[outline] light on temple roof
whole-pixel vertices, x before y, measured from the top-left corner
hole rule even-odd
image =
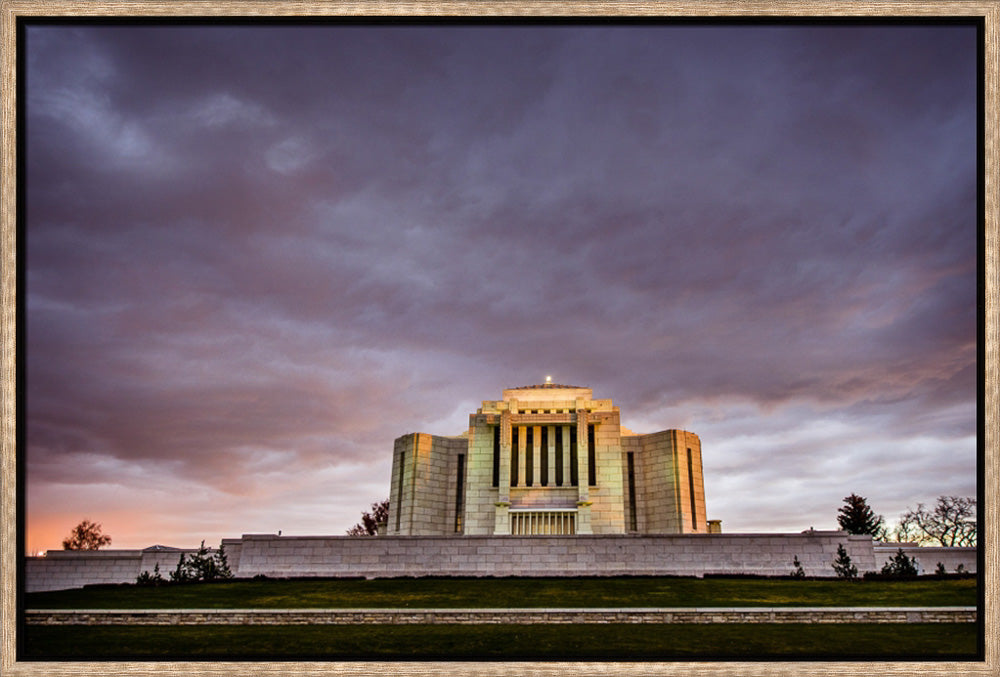
[[[552,379],[552,377],[550,376],[546,376],[545,379],[546,383],[551,383]]]

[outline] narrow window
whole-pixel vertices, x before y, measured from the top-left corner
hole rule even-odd
[[[572,426],[570,429],[570,482],[571,486],[577,486],[579,481],[578,476],[578,451],[576,426]]]
[[[500,427],[496,426],[493,431],[493,461],[492,484],[493,487],[499,487],[500,465]]]
[[[519,479],[518,475],[519,445],[519,426],[512,426],[511,435],[511,451],[510,474],[510,486],[517,487]]]
[[[542,486],[548,486],[549,478],[549,471],[548,462],[549,458],[548,447],[548,426],[541,426],[541,440],[540,444],[541,464],[540,470],[541,476],[540,481]]]
[[[562,431],[563,430],[562,426],[556,426],[555,431],[555,466],[556,486],[563,486],[564,479],[563,472],[563,464]]]
[[[533,473],[534,450],[533,443],[533,426],[526,426],[526,432],[525,467],[526,473],[525,482],[526,486],[532,486],[534,478]]]
[[[405,460],[406,452],[401,450],[399,464],[399,471],[397,491],[397,496],[395,520],[395,527],[397,532],[400,530],[404,483]]]
[[[455,507],[455,523],[454,525],[456,533],[461,533],[463,525],[464,499],[464,483],[465,461],[465,456],[461,454],[457,456],[457,473],[456,484]]]
[[[691,448],[687,449],[687,460],[690,500],[691,510],[692,528],[696,530],[697,528],[697,518],[695,502],[695,485],[693,475],[693,465]]]
[[[588,425],[588,473],[589,485],[594,486],[597,484],[596,471],[595,425]]]
[[[628,492],[629,502],[629,531],[633,532],[637,531],[637,517],[636,498],[635,479],[634,456],[634,452],[627,452],[627,459]]]

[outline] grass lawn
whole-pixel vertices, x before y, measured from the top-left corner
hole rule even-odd
[[[608,578],[390,579],[360,580],[271,580],[173,585],[158,587],[119,586],[25,594],[26,609],[242,608],[406,608],[615,607],[808,606],[976,606],[978,581],[974,578],[924,579],[905,581],[868,581],[639,577]]]
[[[296,660],[719,660],[814,659],[837,660],[975,660],[977,647],[976,624],[904,624],[812,625],[790,624],[732,625],[591,625],[448,625],[364,626],[33,626],[28,628],[23,659],[68,660],[106,659],[123,660]]]

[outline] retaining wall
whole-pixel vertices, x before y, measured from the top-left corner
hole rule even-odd
[[[677,624],[728,623],[971,623],[976,621],[976,607],[889,608],[843,607],[790,607],[768,608],[744,608],[538,609],[285,609],[117,610],[26,610],[26,621],[34,625],[257,625],[408,624],[477,624],[654,623]]]
[[[878,571],[899,546],[874,546],[869,536],[850,536],[842,532],[814,531],[794,534],[587,535],[567,536],[465,536],[461,537],[409,536],[358,537],[249,535],[223,541],[231,569],[236,577],[291,577],[510,576],[571,576],[744,574],[787,575],[793,572],[793,558],[799,558],[806,576],[831,576],[838,545],[844,545],[859,572]],[[196,550],[111,550],[103,551],[49,551],[46,556],[26,559],[26,592],[83,587],[94,583],[133,583],[141,571],[152,571],[157,563],[165,579],[174,568],[182,552],[190,553]],[[943,561],[950,573],[962,562],[966,571],[975,572],[975,548],[907,548],[903,550],[919,559],[926,573],[933,573],[937,561]]]
[[[874,543],[874,549],[878,570],[902,549],[908,557],[915,559],[920,574],[934,574],[938,563],[943,564],[947,573],[956,573],[960,564],[964,572],[973,573],[977,572],[977,547],[921,547],[911,543]]]
[[[198,549],[178,549],[174,550],[104,550],[90,551],[56,550],[48,551],[44,557],[27,557],[25,566],[26,592],[32,592],[76,588],[94,584],[134,583],[141,572],[146,571],[152,573],[157,565],[162,578],[168,579],[170,572],[174,570],[182,553],[189,554],[195,553]],[[229,546],[227,542],[227,559]]]
[[[797,534],[709,534],[618,536],[606,535],[544,536],[474,536],[454,537],[408,536],[371,538],[323,537],[280,537],[269,535],[244,535],[238,575],[280,577],[305,576],[354,576],[377,577],[440,575],[471,576],[689,575],[748,573],[779,576],[793,572],[792,559],[797,556],[807,575],[830,576],[838,545],[843,543],[860,571],[874,570],[875,560],[870,537],[849,536],[841,532],[816,532]]]

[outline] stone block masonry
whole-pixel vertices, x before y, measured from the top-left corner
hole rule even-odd
[[[944,566],[946,573],[956,573],[961,565],[961,571],[970,572],[976,572],[977,547],[948,547],[918,546],[914,543],[875,543],[874,549],[878,571],[901,549],[907,556],[914,559],[919,573],[924,574],[934,574],[939,563]]]
[[[182,554],[191,555],[198,549],[171,549],[85,551],[81,550],[64,550],[48,551],[44,557],[26,557],[25,575],[26,579],[25,592],[32,592],[77,588],[87,585],[133,583],[142,572],[153,573],[158,565],[161,577],[168,580],[170,572],[175,569]],[[240,539],[225,539],[223,542],[232,571],[238,565],[239,551],[242,543]],[[215,549],[208,549],[214,555]]]
[[[237,575],[278,577],[337,576],[391,577],[397,576],[573,576],[738,574],[787,575],[793,571],[792,560],[797,556],[808,576],[831,576],[838,544],[844,544],[860,572],[876,569],[871,538],[850,536],[840,532],[809,532],[797,534],[578,535],[574,536],[467,536],[459,538],[412,536],[374,538],[280,537],[268,535],[244,535]]]
[[[870,607],[783,607],[771,608],[747,607],[743,608],[637,608],[615,609],[235,609],[149,610],[26,610],[26,621],[33,625],[289,625],[391,624],[395,625],[418,624],[619,624],[822,623],[974,623],[978,617],[975,607],[874,608]]]
[[[311,577],[497,576],[587,576],[654,575],[702,576],[709,574],[789,575],[793,569],[792,560],[797,557],[807,576],[831,576],[838,545],[843,544],[860,572],[877,571],[896,548],[874,546],[870,538],[833,531],[809,531],[797,534],[582,535],[570,536],[471,536],[457,537],[417,536],[353,537],[250,535],[223,541],[233,575],[244,579],[259,575],[276,578]],[[157,562],[165,579],[176,564],[181,551],[110,550],[106,551],[52,551],[47,556],[26,559],[26,592],[74,588],[97,583],[133,583],[141,571],[151,571]],[[950,573],[961,563],[965,571],[976,572],[975,548],[906,548],[922,565],[925,573],[933,573],[936,561],[944,561]]]

